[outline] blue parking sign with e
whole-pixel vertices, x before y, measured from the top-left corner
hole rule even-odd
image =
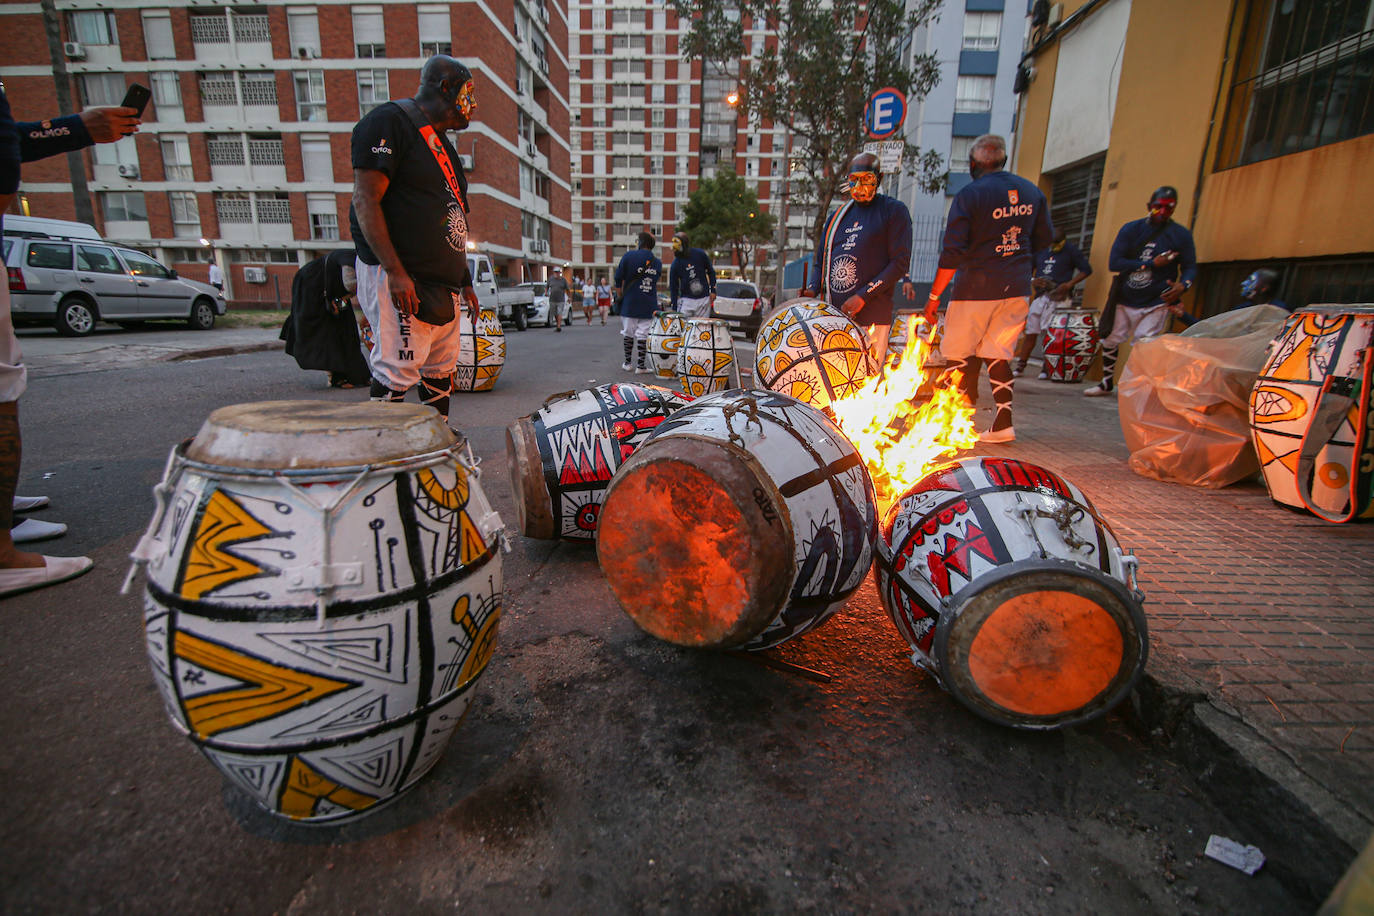
[[[904,94],[891,86],[872,93],[865,110],[865,119],[868,135],[876,140],[892,136],[900,127],[905,117],[906,101]]]

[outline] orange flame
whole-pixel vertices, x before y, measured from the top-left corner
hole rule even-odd
[[[931,386],[936,369],[926,370],[932,344],[916,332],[926,323],[922,316],[912,315],[907,318],[907,343],[904,355],[890,357],[886,372],[868,379],[852,394],[830,404],[842,430],[864,459],[872,477],[881,511],[885,511],[902,491],[958,452],[975,446],[977,438],[973,422],[974,412],[957,389],[959,373],[953,373],[950,385]],[[924,385],[932,393],[929,400],[917,406],[912,403]]]

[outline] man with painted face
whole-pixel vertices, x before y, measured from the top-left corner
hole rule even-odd
[[[1074,287],[1092,274],[1092,269],[1085,255],[1076,245],[1067,241],[1066,233],[1057,227],[1050,248],[1036,253],[1032,289],[1035,297],[1031,302],[1022,339],[1017,351],[1017,362],[1013,369],[1013,377],[1021,377],[1041,332],[1045,330],[1054,311],[1068,305]],[[1045,379],[1049,376],[1042,370],[1038,378]]]
[[[674,258],[669,271],[669,291],[671,308],[689,317],[709,316],[716,296],[716,275],[709,256],[703,249],[690,247],[687,234],[678,231],[672,238],[672,247]]]
[[[1160,186],[1150,197],[1147,217],[1129,222],[1122,226],[1112,246],[1109,258],[1109,270],[1122,275],[1111,329],[1102,328],[1103,376],[1101,383],[1084,390],[1085,397],[1101,397],[1115,394],[1114,377],[1120,344],[1159,335],[1167,329],[1169,319],[1181,296],[1196,279],[1196,258],[1193,238],[1189,230],[1171,219],[1177,205],[1178,193],[1172,186]]]
[[[818,294],[865,329],[871,364],[876,372],[883,367],[895,309],[892,293],[909,270],[911,242],[911,216],[904,202],[876,192],[882,177],[877,156],[865,152],[854,157],[849,164],[848,188],[851,198],[827,218],[813,263],[819,265],[819,278],[802,295]]]
[[[961,372],[960,388],[969,404],[976,406],[980,368],[985,361],[996,409],[990,428],[979,437],[983,443],[1006,443],[1014,440],[1012,357],[1028,313],[1034,255],[1048,249],[1054,235],[1044,195],[1034,183],[1003,170],[1008,156],[1003,137],[983,134],[971,145],[969,167],[973,180],[956,194],[949,211],[942,252],[925,311],[925,319],[933,325],[942,293],[954,281],[940,349],[948,362],[945,379]]]
[[[448,417],[452,373],[458,357],[462,306],[466,305],[475,324],[479,306],[467,264],[467,181],[459,158],[445,132],[466,129],[476,108],[473,78],[468,68],[452,57],[436,54],[422,68],[420,86],[414,98],[389,101],[365,115],[352,130],[352,153],[355,183],[349,226],[357,249],[358,301],[375,334],[370,356],[372,400],[402,401],[410,389],[419,385],[419,399]]]

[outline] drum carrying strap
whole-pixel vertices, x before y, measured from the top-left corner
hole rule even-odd
[[[1328,376],[1322,385],[1311,422],[1304,435],[1296,469],[1296,486],[1303,503],[1312,513],[1329,522],[1342,523],[1350,521],[1368,507],[1374,494],[1374,442],[1370,441],[1370,426],[1374,421],[1371,390],[1374,379],[1374,346],[1359,350],[1357,376]],[[1315,505],[1311,497],[1317,455],[1330,441],[1345,420],[1350,416],[1352,407],[1357,408],[1353,423],[1355,436],[1348,473],[1349,488],[1346,506],[1336,514],[1329,513]]]
[[[829,303],[829,284],[830,280],[829,271],[830,261],[834,236],[841,224],[842,217],[853,204],[851,199],[837,209],[829,218],[822,230],[821,263],[817,265],[818,275],[818,281],[816,289],[821,299]],[[838,307],[844,303],[830,303]]]
[[[457,172],[438,134],[413,99],[400,99],[395,102],[413,123],[436,161],[454,197],[458,202],[464,214],[470,212],[466,196],[466,178]]]

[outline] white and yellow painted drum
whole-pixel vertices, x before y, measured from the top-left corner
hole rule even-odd
[[[662,379],[674,379],[677,375],[676,371],[679,352],[681,350],[685,328],[686,316],[676,311],[656,311],[654,315],[647,340],[647,353],[656,377]]]
[[[484,495],[471,451],[430,408],[412,404],[287,401],[238,405],[214,411],[195,438],[174,449],[156,495],[159,507],[133,558],[146,566],[145,634],[153,675],[172,720],[233,783],[275,816],[309,824],[344,822],[399,796],[435,765],[466,710],[495,645],[502,595],[501,522]]]
[[[461,309],[455,320],[461,321],[459,354],[453,375],[453,389],[455,393],[493,390],[506,360],[506,340],[500,321],[495,310],[491,308],[480,308],[475,326],[469,318],[466,309]]]
[[[1249,406],[1251,430],[1263,477],[1272,500],[1293,508],[1308,508],[1330,521],[1374,518],[1374,495],[1369,482],[1374,470],[1374,418],[1360,404],[1368,399],[1368,363],[1374,359],[1374,305],[1317,305],[1298,310],[1286,320],[1252,389]],[[1339,409],[1328,424],[1318,419],[1319,432],[1312,424],[1334,404]],[[1304,451],[1309,466],[1299,474]]]
[[[684,392],[693,397],[725,390],[730,387],[735,365],[734,346],[728,323],[721,319],[703,317],[686,319],[682,345],[679,351],[676,371]]]
[[[934,471],[906,490],[885,514],[879,529],[875,567],[879,596],[900,632],[913,649],[913,663],[930,671],[962,704],[994,722],[1025,729],[1047,729],[1084,722],[1102,715],[1128,695],[1144,668],[1148,645],[1142,595],[1135,586],[1135,557],[1123,552],[1114,533],[1079,488],[1045,468],[1010,458],[968,458]]]
[[[834,401],[853,393],[871,373],[864,334],[854,322],[819,299],[803,298],[786,302],[764,322],[757,337],[755,362],[756,378],[761,385],[822,409]]]
[[[1052,313],[1047,323],[1043,348],[1043,364],[1048,380],[1062,382],[1077,382],[1082,380],[1087,373],[1096,355],[1098,340],[1095,311],[1086,309],[1059,309]]]
[[[735,389],[699,399],[671,415],[619,469],[605,495],[597,537],[598,561],[619,606],[646,632],[680,646],[725,649],[764,649],[809,630],[831,617],[865,579],[872,560],[876,505],[871,479],[859,455],[836,426],[817,409],[772,391]]]
[[[507,427],[508,461],[521,530],[527,537],[591,542],[595,538],[602,499],[615,471],[645,441],[665,418],[691,401],[690,397],[664,388],[627,383],[614,383],[549,397],[541,408]]]

